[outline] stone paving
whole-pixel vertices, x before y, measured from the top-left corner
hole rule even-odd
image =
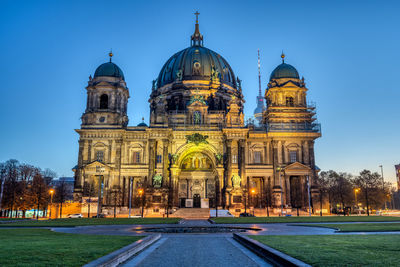
[[[232,239],[232,233],[210,233],[206,234],[174,233],[163,233],[161,239],[154,244],[126,262],[123,266],[227,266],[231,267],[238,266],[271,266],[253,253]],[[115,225],[93,226],[83,226],[71,228],[52,228],[53,231],[69,233],[82,234],[119,235],[148,235],[144,228],[187,227],[252,227],[262,229],[259,231],[248,231],[243,234],[250,235],[339,235],[358,234],[362,235],[371,234],[400,234],[400,232],[358,232],[336,233],[334,229],[317,227],[303,226],[292,223],[254,224],[212,224],[206,220],[182,220],[178,225],[167,225],[163,224],[153,225]]]
[[[131,259],[121,266],[194,266],[198,267],[207,266],[228,266],[232,267],[255,266],[272,266],[248,250],[228,236],[220,235],[201,234],[197,235],[189,234],[184,235],[170,235],[161,239],[158,243],[148,248],[149,252],[144,251],[138,256]]]

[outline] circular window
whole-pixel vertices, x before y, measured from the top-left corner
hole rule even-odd
[[[194,68],[199,69],[201,66],[200,62],[196,61],[194,63]]]

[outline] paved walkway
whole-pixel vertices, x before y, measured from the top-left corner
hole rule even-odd
[[[123,266],[197,266],[201,267],[204,266],[227,266],[231,267],[256,266],[271,266],[262,259],[244,247],[233,239],[231,233],[195,234],[175,234],[163,234],[159,240],[136,256],[127,261]],[[249,235],[337,235],[358,234],[362,235],[369,234],[400,234],[400,232],[360,232],[336,233],[334,229],[325,228],[308,226],[302,226],[291,223],[257,224],[212,224],[205,220],[183,220],[180,224],[170,225],[161,224],[157,225],[115,225],[93,226],[84,226],[72,228],[53,228],[52,231],[80,234],[123,235],[146,235],[149,234],[141,230],[145,228],[170,227],[184,227],[207,226],[216,227],[220,226],[251,227],[260,228],[262,231],[248,231],[243,234]]]
[[[235,241],[230,236],[222,235],[198,234],[199,235],[189,234],[182,234],[178,235],[165,235],[156,243],[135,257],[125,263],[121,266],[193,266],[199,267],[206,266],[227,266],[231,267],[256,266],[273,266],[270,265]]]
[[[303,226],[293,223],[254,224],[211,224],[206,220],[183,220],[182,224],[174,224],[176,225],[168,224],[138,225],[110,225],[88,226],[81,226],[69,228],[60,228],[62,227],[52,228],[53,231],[58,232],[81,234],[110,235],[129,235],[133,236],[138,235],[148,235],[142,229],[147,228],[170,227],[183,227],[187,226],[191,227],[196,226],[210,226],[214,227],[223,226],[246,227],[253,227],[261,229],[261,231],[248,231],[242,234],[251,235],[337,235],[352,234],[356,235],[379,234],[400,234],[400,231],[394,232],[351,232],[337,233],[335,229],[318,227],[311,227],[313,223],[300,223],[302,224],[311,226]],[[224,236],[231,234],[220,234]],[[342,224],[340,223],[329,223],[332,224]],[[174,234],[166,234],[170,236]]]

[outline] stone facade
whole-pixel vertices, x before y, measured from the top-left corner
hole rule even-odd
[[[308,207],[307,180],[310,181],[311,193],[316,193],[313,183],[316,173],[314,150],[314,140],[321,136],[319,124],[315,123],[315,107],[306,103],[307,90],[303,79],[298,78],[297,71],[284,77],[272,75],[265,93],[267,106],[262,115],[261,125],[245,123],[243,110],[244,100],[240,81],[225,60],[216,53],[202,46],[203,36],[199,34],[196,22],[196,31],[192,38],[192,46],[178,53],[185,53],[185,61],[178,58],[165,66],[153,84],[150,95],[150,126],[142,123],[137,126],[128,126],[127,107],[129,93],[121,70],[111,61],[96,71],[95,78],[90,78],[87,88],[87,106],[82,118],[81,128],[75,131],[80,135],[78,164],[75,168],[75,184],[74,197],[78,201],[85,197],[101,196],[103,206],[128,207],[130,198],[134,207],[142,205],[153,210],[184,207],[213,207],[217,206],[238,210],[250,206],[263,208],[267,206],[278,209],[283,207]],[[176,60],[182,60],[179,64],[179,69],[175,69]],[[284,63],[275,70],[285,67]],[[215,62],[215,58],[221,58],[219,62]],[[118,70],[109,72],[110,68]]]

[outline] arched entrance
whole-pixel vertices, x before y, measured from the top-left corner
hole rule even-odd
[[[179,169],[180,167],[180,173],[178,179],[178,194],[180,207],[193,208],[208,208],[214,205],[214,201],[216,192],[216,173],[214,163],[206,153],[195,151],[187,153],[180,162]]]

